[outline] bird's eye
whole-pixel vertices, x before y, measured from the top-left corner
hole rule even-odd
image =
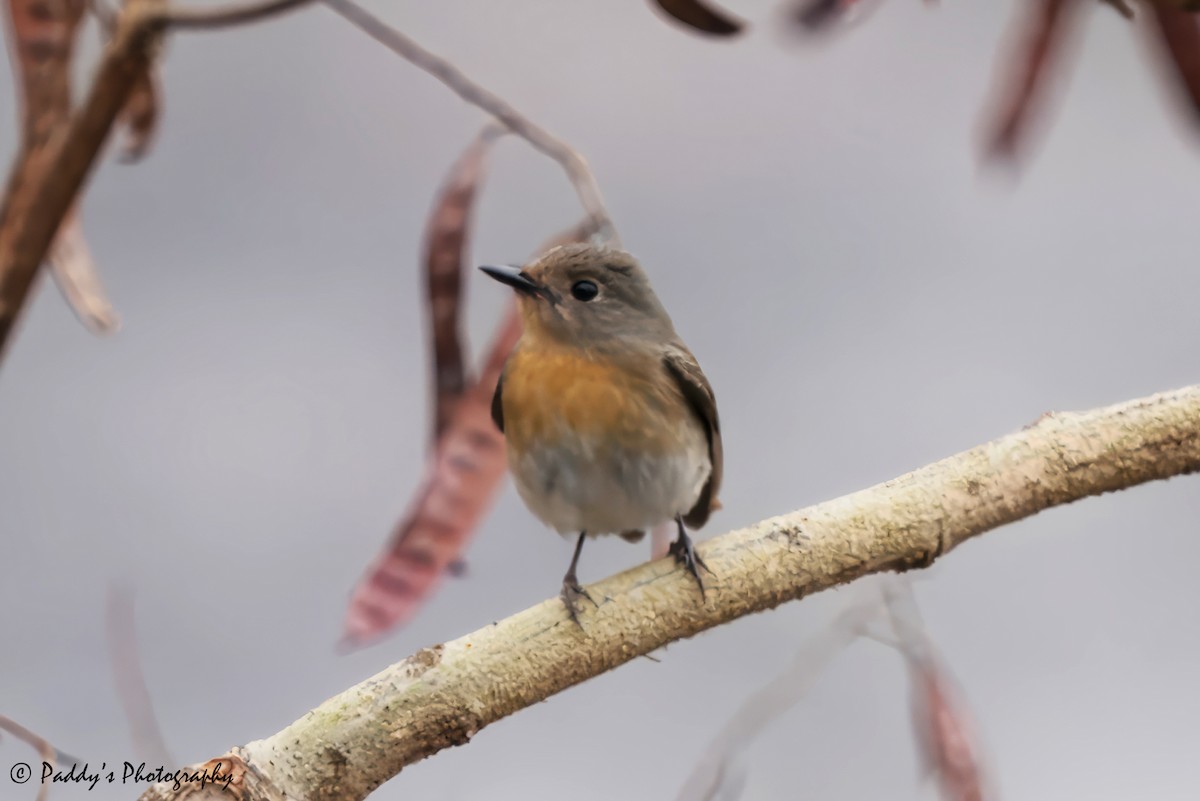
[[[571,288],[571,292],[574,298],[582,302],[586,302],[593,299],[597,296],[599,291],[597,286],[593,281],[587,280],[580,280],[573,284]]]

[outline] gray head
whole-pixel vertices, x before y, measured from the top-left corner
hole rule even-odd
[[[675,336],[671,320],[655,294],[644,271],[629,253],[612,248],[586,244],[571,244],[553,248],[524,268],[487,266],[480,268],[493,278],[511,286],[517,292],[525,324],[525,336],[545,336],[590,348],[603,348],[606,343],[632,340],[664,342]]]

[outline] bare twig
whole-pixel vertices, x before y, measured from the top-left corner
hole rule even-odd
[[[27,744],[37,751],[42,761],[53,766],[69,762],[78,762],[79,760],[60,751],[45,739],[7,717],[0,714],[0,730],[6,731]],[[51,782],[41,783],[39,773],[38,778],[40,786],[35,801],[47,801]],[[21,764],[12,766],[13,773],[11,779],[16,783],[23,783],[30,780],[32,776],[25,774],[23,779],[20,774]],[[26,763],[25,770],[32,770]]]
[[[876,486],[707,540],[698,547],[715,578],[702,600],[691,577],[668,558],[647,563],[590,586],[600,605],[584,610],[581,627],[572,624],[557,597],[453,641],[428,648],[333,697],[275,735],[245,745],[246,760],[273,786],[277,797],[359,801],[401,769],[450,746],[464,744],[485,726],[662,646],[735,619],[875,573],[922,568],[977,535],[1051,507],[1159,479],[1200,471],[1200,385],[1087,412],[1051,414],[1029,427]],[[168,785],[157,785],[144,799],[177,799]]]
[[[324,0],[324,4],[415,66],[430,74],[449,88],[465,101],[486,111],[535,148],[560,164],[574,187],[584,209],[591,217],[597,232],[615,246],[621,246],[616,229],[606,208],[595,177],[583,156],[569,145],[518,111],[507,102],[470,78],[449,61],[429,51],[409,37],[364,9],[352,0]]]

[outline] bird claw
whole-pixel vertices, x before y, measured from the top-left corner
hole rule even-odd
[[[579,619],[578,612],[578,602],[581,598],[585,598],[598,608],[599,604],[595,600],[573,577],[564,578],[560,595],[571,619],[582,629],[582,624]]]
[[[712,574],[711,570],[696,552],[691,540],[681,528],[677,539],[669,546],[668,553],[694,577],[701,592],[702,600],[706,600],[706,590],[705,585],[698,568],[702,568],[707,572]]]

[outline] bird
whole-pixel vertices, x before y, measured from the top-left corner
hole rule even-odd
[[[630,253],[604,244],[576,243],[554,247],[527,265],[481,266],[481,271],[515,291],[524,328],[502,371],[491,404],[491,417],[504,435],[508,463],[518,494],[536,518],[565,537],[578,537],[560,595],[571,619],[578,625],[581,598],[598,605],[579,583],[576,571],[585,538],[613,534],[636,543],[648,529],[673,522],[679,533],[668,551],[694,578],[705,601],[705,584],[699,569],[711,572],[696,551],[686,529],[700,529],[718,507],[723,470],[723,446],[714,392],[699,363],[675,330],[644,269]]]

